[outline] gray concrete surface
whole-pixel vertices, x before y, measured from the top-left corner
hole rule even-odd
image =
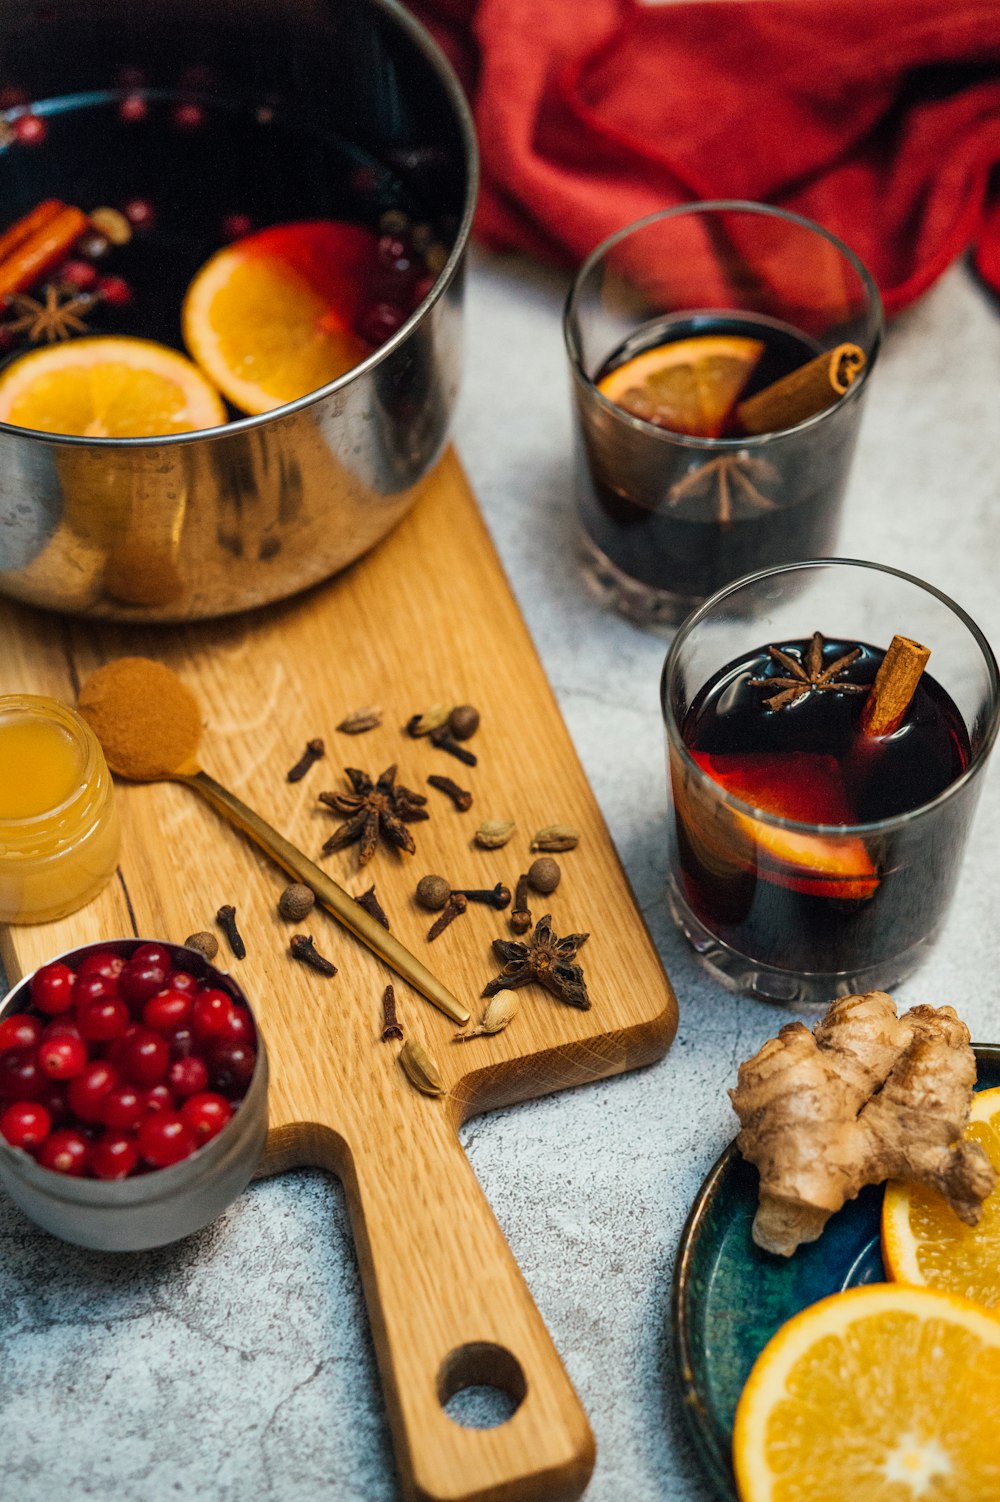
[[[681,1026],[672,1052],[654,1068],[472,1121],[463,1133],[467,1150],[593,1422],[599,1457],[586,1502],[708,1502],[710,1493],[684,1435],[674,1394],[668,1335],[669,1284],[678,1235],[698,1183],[734,1130],[725,1091],[738,1065],[788,1014],[728,995],[702,975],[672,927],[663,903],[665,793],[657,685],[665,642],[604,614],[583,595],[575,572],[567,389],[560,330],[564,278],[524,263],[476,256],[468,299],[468,370],[457,444],[679,999]],[[398,1491],[342,1195],[320,1174],[303,1173],[256,1185],[215,1226],[172,1249],[118,1260],[77,1252],[37,1232],[0,1198],[0,1498],[26,1502],[112,1497],[118,1502],[313,1502],[390,1502]],[[952,593],[1000,644],[1000,445],[997,438],[1000,319],[965,269],[958,267],[892,328],[871,388],[841,542],[841,553],[894,563]],[[996,899],[1000,865],[1000,778],[992,768],[953,912],[939,949],[898,998],[953,1003],[981,1041],[1000,1041]]]

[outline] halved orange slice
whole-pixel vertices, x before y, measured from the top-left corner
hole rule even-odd
[[[763,341],[740,335],[699,335],[647,349],[602,377],[597,384],[602,394],[633,415],[672,431],[704,437],[718,437],[765,348]]]
[[[241,410],[253,414],[265,412],[316,390],[355,366],[370,350],[354,331],[374,264],[376,242],[371,233],[359,226],[333,221],[312,221],[276,226],[248,236],[217,252],[196,274],[187,291],[182,310],[183,337],[192,356],[224,394]]]
[[[78,339],[31,352],[15,360],[0,376],[0,420],[26,428],[73,436],[118,438],[163,436],[215,427],[228,420],[224,402],[196,366],[183,355],[158,342],[130,337],[109,336]]]
[[[894,1284],[875,1284],[835,1294],[804,1310],[781,1327],[757,1359],[738,1403],[733,1434],[733,1461],[741,1502],[982,1502],[1000,1497],[1000,1317],[952,1294]]]
[[[887,1272],[896,1281],[948,1290],[963,1295],[991,1308],[1000,1307],[1000,1182],[984,1202],[980,1222],[973,1227],[962,1222],[940,1195],[928,1188],[907,1182],[892,1182],[886,1186],[882,1215],[882,1250]],[[969,1120],[962,1136],[982,1146],[1000,1175],[1000,1088],[978,1092],[974,1097]]]

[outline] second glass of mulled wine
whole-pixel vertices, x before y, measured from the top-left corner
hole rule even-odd
[[[1000,724],[1000,686],[995,658],[981,631],[957,605],[927,583],[880,565],[849,560],[814,560],[753,574],[721,590],[683,624],[668,654],[661,683],[673,811],[670,829],[670,900],[674,917],[706,966],[731,987],[787,1004],[826,1004],[836,995],[891,987],[916,968],[940,933],[950,903],[986,763]]]
[[[576,484],[582,531],[584,580],[605,603],[643,624],[674,623],[722,585],[754,569],[831,553],[869,377],[880,345],[882,319],[879,295],[862,263],[841,241],[810,220],[763,204],[711,201],[668,209],[629,226],[600,244],[580,270],[567,300],[564,328],[573,386],[576,444]]]

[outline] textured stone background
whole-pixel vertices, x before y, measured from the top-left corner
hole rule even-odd
[[[468,1152],[592,1420],[599,1457],[586,1502],[708,1502],[710,1493],[680,1425],[669,1354],[668,1307],[673,1254],[689,1203],[734,1126],[725,1092],[738,1064],[788,1017],[769,1007],[733,998],[702,976],[671,926],[663,901],[665,793],[657,688],[665,642],[604,614],[585,597],[575,576],[567,383],[559,324],[565,279],[523,263],[478,256],[468,297],[467,377],[457,443],[681,1004],[680,1030],[672,1051],[654,1068],[472,1121],[463,1133]],[[116,1259],[75,1251],[37,1231],[0,1197],[0,1497],[23,1502],[114,1496],[116,1502],[314,1502],[390,1502],[398,1491],[340,1187],[315,1172],[255,1185],[227,1215],[196,1238],[153,1254]],[[934,582],[964,605],[996,644],[1000,641],[1000,445],[997,441],[1000,327],[995,308],[961,267],[892,327],[872,382],[841,542],[842,553],[889,562]],[[937,953],[899,993],[901,1001],[953,1002],[981,1041],[1000,1041],[995,895],[1000,868],[1000,782],[989,776],[952,917]]]

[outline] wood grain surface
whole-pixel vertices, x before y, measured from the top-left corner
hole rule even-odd
[[[413,858],[383,848],[359,871],[356,846],[320,861],[355,896],[374,883],[395,932],[478,1017],[480,990],[497,971],[490,941],[511,936],[505,914],[474,904],[430,946],[424,937],[432,919],[412,899],[418,877],[436,871],[456,886],[513,885],[530,861],[531,833],[555,821],[580,829],[580,847],[559,857],[564,877],[554,895],[532,899],[534,917],[550,912],[556,934],[590,931],[581,953],[592,1009],[575,1011],[534,985],[519,992],[520,1011],[507,1032],[457,1045],[452,1024],[397,979],[396,990],[403,1029],[432,1053],[448,1085],[445,1098],[424,1097],[409,1084],[397,1062],[399,1043],[379,1041],[386,967],[322,912],[290,926],[275,911],[284,875],[189,790],[173,784],[117,785],[124,835],[119,878],[90,907],[55,924],[0,929],[0,952],[11,981],[68,947],[102,938],[135,934],[181,941],[193,930],[212,927],[218,906],[233,902],[249,950],[244,962],[218,957],[238,975],[261,1025],[271,1063],[267,1172],[308,1164],[329,1168],[345,1184],[405,1497],[432,1499],[571,1499],[583,1492],[593,1464],[593,1442],[585,1416],[457,1138],[459,1122],[476,1112],[651,1063],[668,1048],[676,1026],[676,1003],[458,461],[447,453],[409,516],[375,552],[330,583],[288,602],[239,618],[167,628],[73,621],[0,602],[0,692],[42,692],[74,703],[77,686],[95,666],[120,655],[141,654],[167,662],[194,689],[203,707],[202,765],[315,859],[336,818],[315,799],[319,790],[346,789],[345,765],[376,774],[396,762],[402,783],[427,794],[431,818],[410,826],[418,850]],[[410,715],[436,702],[475,703],[482,712],[474,769],[401,730]],[[509,1422],[489,1430],[463,1428],[441,1406],[455,1390],[490,1383],[520,1401]],[[340,969],[331,980],[305,968],[288,954],[290,933],[307,931]],[[516,819],[518,832],[504,849],[484,852],[471,842],[480,820]],[[425,781],[434,772],[450,776],[474,793],[473,809],[463,814]],[[371,704],[385,711],[380,727],[353,738],[334,728],[350,712]],[[296,785],[284,775],[312,737],[324,737],[328,754]]]

